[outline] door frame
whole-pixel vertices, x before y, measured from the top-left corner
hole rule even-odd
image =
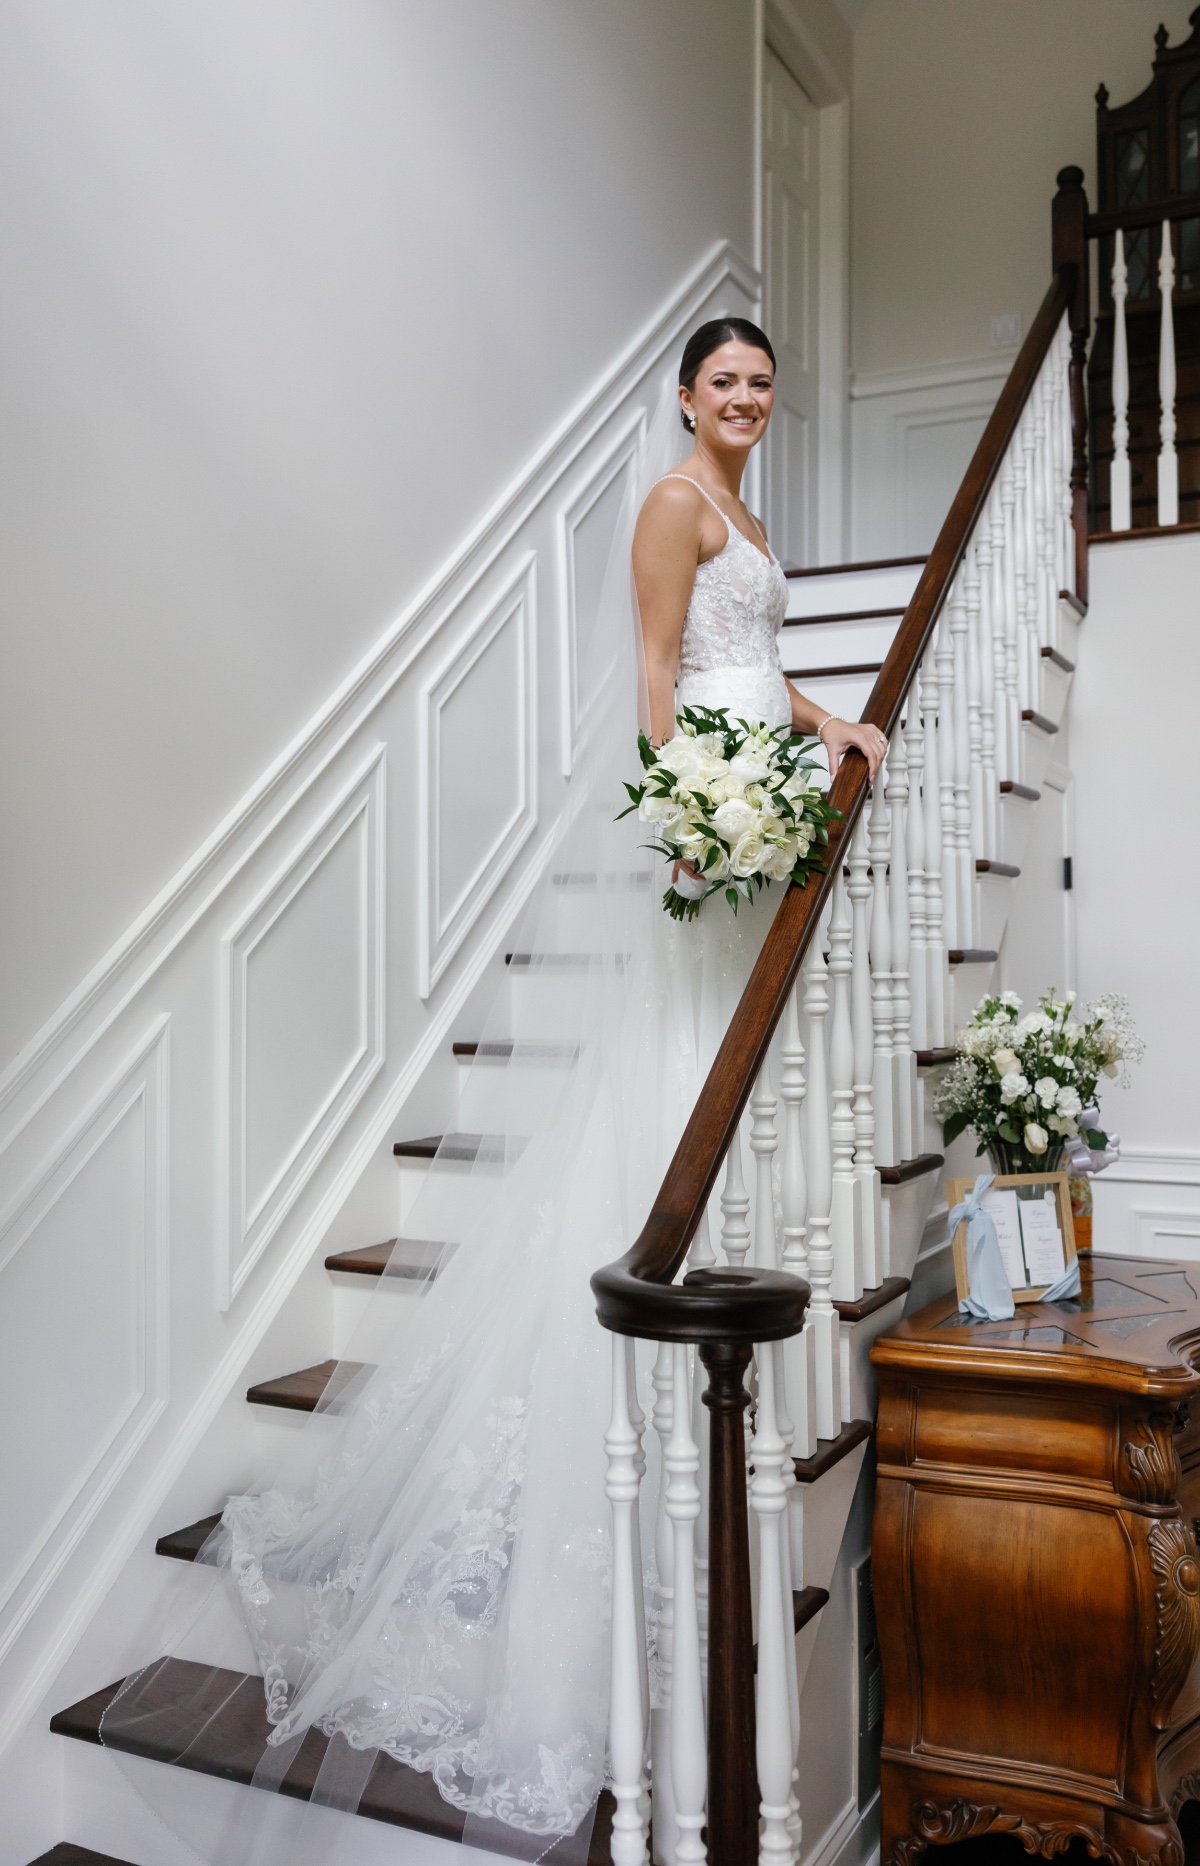
[[[762,277],[765,260],[763,173],[765,150],[765,50],[769,47],[817,108],[819,129],[817,370],[818,374],[818,430],[815,466],[817,481],[815,563],[843,563],[849,558],[849,410],[850,108],[849,85],[851,33],[830,5],[828,31],[820,33],[797,0],[755,0],[754,261]]]

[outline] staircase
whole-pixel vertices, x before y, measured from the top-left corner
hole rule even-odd
[[[653,1858],[668,1863],[706,1832],[707,1857],[722,1866],[747,1866],[762,1858],[855,1866],[872,1846],[882,1705],[869,1582],[872,1342],[903,1313],[949,1285],[941,1169],[971,1170],[969,1140],[947,1161],[926,1111],[926,1087],[951,1057],[953,1029],[1000,973],[1006,928],[1021,902],[1023,856],[1070,690],[1087,596],[1079,478],[1082,349],[1071,340],[1088,316],[1082,270],[1066,238],[1079,204],[1056,205],[1056,275],[930,558],[792,572],[782,648],[787,671],[834,712],[873,719],[892,739],[884,779],[868,799],[863,761],[847,759],[832,792],[841,813],[823,880],[786,895],[641,1238],[593,1280],[601,1324],[613,1331],[614,1402],[608,1443],[614,1526],[612,1793],[602,1797],[588,1859],[635,1866],[647,1857],[647,1756],[653,1761]],[[268,1440],[359,1372],[365,1362],[343,1358],[376,1291],[384,1317],[421,1302],[454,1240],[408,1236],[414,1197],[431,1172],[502,1165],[514,1143],[480,1130],[488,1070],[511,1057],[504,1036],[473,1037],[467,1022],[409,1101],[410,1120],[369,1165],[310,1268],[248,1370],[240,1428],[225,1419],[198,1450],[185,1491],[198,1518],[164,1520],[153,1543],[160,1592],[204,1584],[187,1569]],[[163,1766],[178,1758],[178,1706],[211,1700],[211,1714],[187,1750],[188,1839],[215,1850],[231,1786],[250,1782],[266,1733],[260,1678],[200,1655],[157,1668],[154,1711],[105,1744]],[[639,1555],[632,1527],[645,1425],[629,1383],[631,1336],[658,1343],[653,1426],[671,1460],[656,1532],[672,1563],[670,1637],[659,1648],[663,1699],[648,1721]],[[422,1836],[421,1860],[449,1859],[464,1825],[423,1776],[380,1757],[353,1820],[355,1862],[376,1859],[371,1833],[397,1826]],[[101,1676],[98,1688],[53,1714],[51,1731],[70,1742],[81,1805],[106,1771],[86,1835],[96,1846],[129,1846],[113,1758],[96,1759],[102,1717],[119,1684]],[[498,953],[496,973],[512,991],[552,992],[555,973],[573,954]],[[309,1798],[327,1739],[310,1731],[286,1778],[286,1796]],[[706,1446],[690,1437],[707,1371],[712,1412],[710,1480],[703,1495],[695,1477]],[[744,1373],[754,1356],[755,1413],[746,1460]],[[311,1342],[303,1365],[276,1343]],[[468,1087],[472,1118],[455,1118]],[[709,1562],[694,1538],[709,1530]]]

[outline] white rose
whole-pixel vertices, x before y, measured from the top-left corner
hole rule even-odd
[[[737,842],[731,851],[730,864],[731,873],[737,878],[746,878],[761,871],[768,846],[762,836],[753,830],[748,830]]]
[[[685,806],[674,796],[657,796],[649,795],[642,798],[638,813],[642,820],[660,825],[665,831],[679,823],[685,816]]]
[[[722,802],[712,815],[712,825],[723,839],[732,845],[759,822],[758,813],[745,799],[733,797]]]
[[[1014,1072],[1019,1073],[1018,1062],[1015,1052],[1010,1049],[997,1049],[992,1058],[992,1062],[998,1076],[1002,1078]]]
[[[791,833],[797,858],[806,856],[810,849],[814,835],[813,826],[807,822],[802,822],[794,828]]]
[[[1009,1010],[1020,1010],[1022,1001],[1018,995],[1011,991],[1006,991],[1001,994],[1000,1003]]]
[[[1012,1072],[1002,1078],[1000,1085],[1001,1102],[1006,1106],[1029,1092],[1029,1083],[1022,1073]]]
[[[1045,1129],[1037,1123],[1028,1123],[1024,1130],[1024,1140],[1026,1148],[1030,1153],[1036,1155],[1046,1151],[1048,1144],[1048,1135]]]
[[[1059,1091],[1057,1107],[1058,1113],[1066,1119],[1073,1120],[1080,1114],[1082,1105],[1078,1090],[1071,1086],[1062,1086]]]
[[[786,843],[768,845],[769,851],[764,863],[762,872],[774,881],[783,882],[789,878],[795,865],[795,850]]]
[[[696,738],[680,733],[660,747],[657,753],[657,764],[679,777],[695,774],[702,770],[707,755]]]
[[[1054,1108],[1059,1096],[1059,1085],[1055,1079],[1045,1075],[1034,1083],[1034,1091],[1044,1108],[1049,1109]]]
[[[1103,1073],[1110,1078],[1116,1078],[1120,1074],[1118,1063],[1109,1061],[1103,1065]]]
[[[730,866],[728,857],[723,849],[718,849],[718,853],[715,861],[703,871],[707,882],[721,882],[727,879],[730,873]]]
[[[730,761],[729,768],[731,773],[742,778],[748,784],[762,781],[767,775],[769,767],[768,758],[757,745],[748,742]]]

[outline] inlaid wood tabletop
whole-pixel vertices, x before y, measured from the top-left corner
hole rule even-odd
[[[1092,1384],[1181,1400],[1200,1390],[1200,1264],[1088,1253],[1080,1254],[1081,1290],[1078,1298],[1020,1305],[1014,1317],[1003,1322],[974,1318],[959,1310],[957,1296],[947,1297],[894,1326],[873,1346],[872,1359],[879,1366],[911,1366],[954,1363],[999,1379],[1027,1381],[1042,1361],[1057,1382]]]

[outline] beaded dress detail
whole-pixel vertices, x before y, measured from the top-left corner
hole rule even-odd
[[[784,622],[788,595],[786,578],[774,555],[767,556],[731,523],[703,487],[686,475],[670,475],[695,486],[727,525],[727,539],[721,550],[698,566],[682,633],[676,691],[677,707],[692,705],[728,708],[731,717],[757,718],[774,727],[791,723],[791,704],[778,650],[778,633]]]

